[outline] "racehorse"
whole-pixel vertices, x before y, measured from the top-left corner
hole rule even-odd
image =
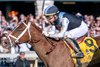
[[[68,42],[66,46],[63,40],[57,40],[48,38],[43,35],[42,34],[42,30],[34,24],[37,22],[35,20],[33,21],[27,22],[23,22],[17,26],[13,32],[9,35],[9,40],[10,38],[12,42],[17,42],[15,43],[20,42],[18,43],[29,42],[32,46],[34,50],[35,50],[38,55],[42,60],[44,63],[46,67],[74,67],[75,65],[71,56],[70,50],[68,46],[67,46],[68,44]],[[100,45],[100,37],[95,37],[97,38],[93,38],[97,41],[99,47]]]
[[[63,41],[64,40],[59,40],[51,39],[46,37],[42,34],[42,30],[34,24],[37,22],[34,20],[35,21],[24,22],[20,23],[9,36],[8,36],[11,42],[12,44],[12,42],[16,43],[20,42],[19,43],[27,42],[31,44],[33,48],[36,52],[37,54],[41,59],[44,63],[46,67],[75,67],[75,65],[71,56],[70,51],[68,47]]]

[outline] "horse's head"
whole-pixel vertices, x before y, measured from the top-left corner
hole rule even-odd
[[[30,31],[29,30],[31,22],[28,23],[28,24],[24,22],[23,22],[19,24],[12,32],[9,36],[14,42],[21,42],[28,41],[31,36],[30,35]]]
[[[39,33],[41,33],[40,28],[38,28],[35,24],[35,20],[33,21],[23,22],[18,25],[12,32],[8,37],[9,37],[10,42],[14,42],[18,43],[27,42],[31,41],[31,40],[35,42],[41,39],[38,37],[42,34]]]

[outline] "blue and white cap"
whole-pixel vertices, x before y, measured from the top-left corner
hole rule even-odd
[[[44,11],[44,15],[47,16],[54,15],[58,13],[59,13],[59,11],[57,7],[53,5],[54,6],[48,6]]]

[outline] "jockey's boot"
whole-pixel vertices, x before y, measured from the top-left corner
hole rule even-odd
[[[77,53],[73,54],[72,53],[72,57],[74,57],[75,59],[75,57],[79,58],[83,58],[84,56],[81,50],[80,49],[79,45],[78,44],[74,39],[70,38],[64,38],[65,40],[66,41],[70,43],[70,45],[75,52]]]
[[[75,40],[70,38],[73,42],[71,45],[74,50],[75,50],[76,54],[71,57],[83,58],[84,56],[78,44]]]

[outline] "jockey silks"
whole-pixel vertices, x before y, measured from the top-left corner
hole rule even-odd
[[[57,29],[61,29],[62,25],[63,18],[65,17],[69,20],[69,24],[68,25],[67,31],[71,30],[80,26],[82,22],[82,19],[78,17],[68,13],[62,12],[61,11],[58,15],[58,19],[54,22]],[[67,22],[67,21],[66,20],[66,22]]]

